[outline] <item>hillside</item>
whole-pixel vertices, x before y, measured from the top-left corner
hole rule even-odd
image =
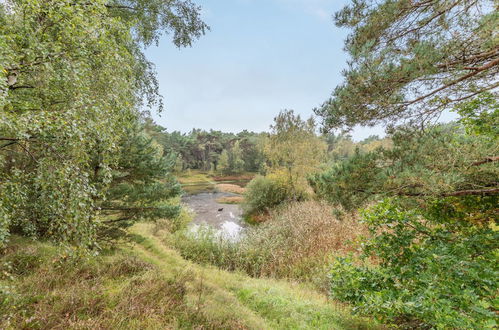
[[[282,280],[254,279],[241,274],[225,272],[213,267],[204,267],[187,261],[162,243],[160,231],[153,224],[139,223],[131,229],[134,243],[124,244],[114,251],[90,258],[84,263],[72,263],[71,257],[60,257],[61,250],[47,243],[35,242],[15,237],[0,260],[3,268],[1,285],[2,293],[0,311],[3,316],[0,327],[6,329],[32,328],[39,329],[53,328],[134,329],[183,328],[214,329],[358,329],[375,327],[370,321],[352,316],[346,308],[327,301],[326,297],[300,285]]]

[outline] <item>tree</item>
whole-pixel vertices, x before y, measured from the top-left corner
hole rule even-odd
[[[115,1],[9,0],[0,4],[0,163],[0,225],[0,246],[11,231],[30,236],[49,238],[53,240],[86,248],[95,245],[99,224],[96,218],[96,207],[106,195],[106,191],[113,178],[113,167],[119,163],[120,144],[135,122],[144,99],[150,107],[161,104],[157,91],[154,72],[141,51],[142,47],[158,37],[161,30],[173,31],[178,46],[187,45],[204,32],[204,25],[199,23],[198,7],[188,6],[189,1]],[[179,9],[176,15],[169,12]]]
[[[355,210],[360,207],[373,206],[362,212],[361,220],[370,229],[370,235],[363,240],[360,259],[337,259],[331,273],[331,292],[334,298],[354,303],[359,311],[376,315],[379,319],[412,328],[483,328],[494,327],[496,318],[494,303],[497,289],[497,230],[498,180],[499,176],[497,135],[489,134],[495,120],[493,116],[472,117],[464,121],[465,127],[456,123],[430,127],[423,132],[410,127],[400,128],[390,134],[394,146],[362,153],[358,150],[354,156],[311,178],[310,183],[318,195],[348,210]],[[468,106],[473,107],[478,105],[473,101]],[[476,108],[464,110],[476,113]]]
[[[251,132],[244,131],[238,134],[238,136],[242,152],[242,157],[244,164],[244,170],[250,172],[257,172],[261,170],[265,160],[263,153],[263,143],[262,143],[264,139],[262,134],[258,134]]]
[[[124,137],[120,144],[120,156],[117,167],[113,168],[112,179],[104,201],[100,203],[98,208],[105,217],[104,224],[100,229],[101,236],[112,237],[120,236],[122,228],[126,228],[141,219],[154,220],[162,218],[172,218],[178,215],[180,211],[180,207],[173,199],[181,194],[181,188],[171,173],[175,164],[175,154],[169,154],[165,155],[162,146],[149,136],[138,123]]]
[[[242,152],[239,141],[236,141],[231,149],[229,154],[230,156],[230,161],[233,173],[239,173],[243,171],[244,169],[244,162]]]
[[[353,29],[346,41],[346,50],[351,57],[348,69],[344,72],[345,82],[334,90],[332,97],[315,112],[322,117],[327,128],[340,127],[351,128],[357,124],[370,125],[381,123],[394,123],[400,120],[410,120],[422,125],[428,121],[439,116],[443,110],[455,109],[458,105],[474,99],[482,92],[495,90],[498,86],[497,77],[499,66],[499,48],[497,36],[498,15],[496,2],[491,0],[477,1],[471,0],[429,1],[385,0],[381,1],[367,0],[356,0],[335,15],[336,25]]]
[[[281,112],[274,120],[274,124],[271,128],[271,132],[267,139],[264,147],[264,151],[268,164],[270,172],[274,172],[284,170],[286,174],[289,184],[296,189],[301,185],[306,184],[306,176],[318,170],[318,166],[324,158],[327,145],[315,134],[315,121],[311,118],[306,121],[302,120],[299,115],[295,115],[292,110],[286,110]]]
[[[401,197],[421,207],[428,201],[437,198],[467,196],[483,196],[499,194],[497,183],[499,172],[495,162],[499,160],[495,155],[499,152],[496,137],[467,135],[461,126],[454,124],[436,126],[424,133],[411,128],[400,129],[391,134],[393,145],[390,149],[381,147],[369,152],[356,152],[354,156],[335,165],[328,171],[314,175],[309,181],[319,195],[348,209],[356,209],[368,202],[386,197]]]
[[[446,1],[356,0],[336,15],[336,24],[354,29],[346,42],[346,49],[352,57],[345,75],[345,83],[336,88],[331,98],[316,113],[323,116],[326,129],[341,127],[349,129],[356,125],[390,124],[389,134],[393,145],[365,152],[357,150],[354,156],[332,166],[328,171],[312,176],[310,183],[318,195],[349,210],[376,204],[364,213],[361,220],[370,228],[370,236],[363,239],[361,260],[337,260],[331,273],[331,293],[335,298],[355,303],[358,310],[376,315],[380,319],[409,327],[436,328],[494,328],[496,319],[494,301],[497,284],[493,279],[497,276],[497,204],[499,195],[497,158],[497,96],[493,96],[498,85],[496,77],[499,66],[499,48],[497,42],[497,6],[493,1],[450,0]],[[462,117],[459,122],[446,125],[427,124],[445,110],[457,111]],[[397,125],[407,119],[407,125]]]
[[[229,159],[229,155],[227,150],[223,150],[219,158],[219,162],[218,169],[223,173],[229,173],[231,169],[230,166]]]

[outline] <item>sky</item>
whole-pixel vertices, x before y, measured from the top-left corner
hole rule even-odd
[[[347,57],[343,50],[343,43],[348,31],[335,27],[331,15],[346,4],[348,0],[195,0],[202,8],[203,19],[212,29],[190,48],[176,49],[168,35],[162,38],[158,47],[152,46],[145,53],[156,66],[160,85],[160,92],[164,96],[165,110],[160,116],[154,115],[156,122],[171,131],[178,130],[186,133],[193,128],[212,129],[230,132],[238,132],[245,129],[258,132],[267,131],[275,116],[283,109],[292,109],[307,119],[313,112],[313,108],[321,105],[330,95],[335,86],[342,82],[341,70],[346,67]],[[353,133],[354,139],[359,140],[373,134],[383,135],[383,128],[356,128]]]

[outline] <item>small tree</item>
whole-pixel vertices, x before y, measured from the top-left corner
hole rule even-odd
[[[239,141],[236,141],[230,151],[231,165],[232,171],[235,173],[239,173],[243,171],[244,169],[244,162],[242,152]]]
[[[319,138],[315,133],[316,126],[314,120],[311,118],[306,121],[302,120],[299,115],[295,115],[292,110],[286,110],[281,112],[274,120],[274,124],[271,128],[271,132],[265,142],[264,151],[268,164],[268,172],[285,172],[290,186],[296,191],[300,186],[307,185],[306,180],[306,176],[318,170],[319,164],[323,161],[327,147],[326,143]]]
[[[220,156],[218,163],[218,168],[222,173],[226,173],[230,172],[229,155],[227,150],[223,150]]]
[[[105,218],[99,234],[114,237],[122,233],[120,229],[128,227],[140,219],[153,220],[163,218],[172,218],[179,214],[180,207],[174,198],[180,195],[181,191],[180,186],[171,172],[175,165],[175,155],[169,154],[165,155],[161,146],[138,126],[131,130],[121,143],[121,151],[117,167],[112,170],[112,180],[104,202],[99,207]]]

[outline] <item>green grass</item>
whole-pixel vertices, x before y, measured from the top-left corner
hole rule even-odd
[[[359,329],[377,327],[372,321],[352,316],[347,309],[330,302],[324,296],[298,284],[270,279],[256,279],[237,273],[226,272],[210,266],[202,266],[185,260],[179,254],[162,243],[164,233],[153,225],[141,223],[132,228],[133,244],[122,244],[118,250],[77,262],[64,255],[63,250],[46,243],[34,242],[15,237],[0,259],[1,272],[0,294],[0,329],[32,328],[36,329],[55,328],[158,329],[163,328],[186,329],[198,328],[219,329]]]
[[[208,172],[197,170],[187,170],[177,174],[178,181],[182,184],[214,184],[214,181],[212,179],[212,175]]]
[[[214,184],[218,181],[231,181],[235,182],[242,181],[248,181],[255,177],[256,173],[250,172],[244,172],[237,174],[225,175],[211,171],[205,171],[189,169],[188,170],[176,173],[175,174],[177,178],[181,184]]]

